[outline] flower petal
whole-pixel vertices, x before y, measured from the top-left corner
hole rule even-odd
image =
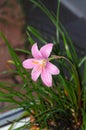
[[[32,71],[31,74],[32,79],[35,81],[37,80],[41,73],[42,69],[40,65],[35,65],[35,66]]]
[[[38,59],[42,58],[42,56],[39,50],[38,49],[37,43],[35,43],[32,47],[31,49],[32,55],[34,58]]]
[[[24,60],[22,64],[24,68],[29,69],[33,68],[34,66],[33,62],[31,62],[35,59],[28,59]]]
[[[60,70],[57,68],[58,67],[53,64],[49,62],[48,62],[46,66],[46,70],[51,73],[51,74],[56,75],[60,73]]]
[[[54,44],[50,43],[48,44],[47,44],[42,47],[41,47],[40,51],[44,58],[48,58],[49,57],[53,47],[53,45]]]
[[[51,87],[52,85],[52,77],[50,73],[44,69],[41,74],[41,78],[43,82],[46,86]]]

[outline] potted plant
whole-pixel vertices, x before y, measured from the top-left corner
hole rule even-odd
[[[36,0],[29,0],[32,2],[37,6],[43,10],[50,19],[55,26],[56,28],[56,37],[51,40],[53,41],[46,41],[46,39],[42,37],[38,30],[31,26],[28,26],[27,31],[28,39],[30,44],[31,42],[31,51],[27,50],[19,49],[13,49],[8,41],[2,32],[0,32],[0,35],[3,39],[8,48],[10,53],[13,59],[9,61],[9,64],[13,64],[16,68],[13,70],[8,71],[15,76],[18,75],[21,79],[21,83],[19,84],[13,84],[0,82],[0,89],[1,87],[0,96],[0,101],[2,101],[9,102],[15,106],[15,108],[22,108],[24,109],[24,113],[19,117],[15,120],[11,122],[12,124],[10,128],[8,129],[17,130],[28,130],[26,129],[33,130],[85,130],[86,128],[86,73],[86,56],[82,58],[78,57],[76,50],[67,32],[59,20],[59,13],[57,13],[57,16],[49,12],[49,11],[40,1],[36,3]],[[17,122],[21,120],[21,118],[26,118],[24,117],[29,117],[30,119],[29,121],[25,121],[25,124],[19,128],[14,127],[16,123]],[[16,53],[16,51],[19,51],[27,55],[28,57],[23,60],[20,59]],[[37,38],[39,39],[40,43],[44,43],[43,47],[41,44],[36,43],[32,37],[31,33]],[[18,90],[13,89],[12,86],[17,86]],[[64,46],[60,46],[60,41],[63,45]],[[61,3],[58,3],[58,9],[60,4]],[[8,92],[4,92],[5,89]],[[30,73],[30,69],[32,70]]]

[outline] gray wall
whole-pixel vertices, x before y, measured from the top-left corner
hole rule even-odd
[[[75,14],[79,17],[83,17],[86,18],[86,0],[61,0],[62,3],[67,7]]]

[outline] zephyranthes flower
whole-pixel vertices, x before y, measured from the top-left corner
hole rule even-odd
[[[34,81],[38,81],[37,80],[40,75],[43,82],[46,86],[51,87],[52,85],[52,75],[56,75],[59,74],[60,71],[59,70],[55,65],[50,62],[49,63],[49,58],[47,57],[49,57],[53,47],[53,44],[51,43],[49,43],[45,45],[42,47],[41,48],[39,51],[38,47],[36,42],[32,47],[31,51],[32,53],[33,58],[27,59],[24,61],[23,62],[23,67],[27,69],[32,69],[31,76]]]

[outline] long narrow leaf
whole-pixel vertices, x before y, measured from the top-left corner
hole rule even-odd
[[[19,74],[22,78],[22,79],[26,84],[26,78],[25,80],[24,75],[21,70],[22,68],[24,72],[25,70],[25,73],[29,76],[27,72],[26,73],[25,69],[23,69],[22,65],[20,60],[14,51],[14,50],[11,46],[11,45],[6,38],[2,32],[0,32],[0,35],[3,39],[6,45],[7,46],[11,56],[17,68]]]
[[[37,38],[41,41],[41,42],[46,43],[46,42],[42,36],[41,36],[40,32],[33,27],[32,26],[28,26],[28,28],[27,28],[29,32],[30,32]]]

